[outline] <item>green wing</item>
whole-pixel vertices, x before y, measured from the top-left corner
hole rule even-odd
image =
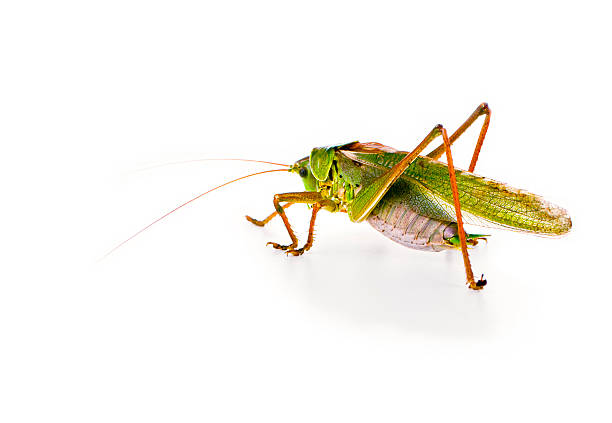
[[[455,169],[463,219],[467,223],[483,226],[494,226],[546,235],[563,235],[571,229],[571,220],[566,210],[551,203],[539,196],[469,172]],[[456,221],[447,165],[426,157],[420,156],[409,166],[400,179],[392,188],[394,196],[400,191],[420,213],[442,220]],[[353,162],[361,165],[359,171],[366,174],[365,178],[374,177],[397,164],[408,153],[402,152],[388,152],[368,153],[341,150],[340,154]]]

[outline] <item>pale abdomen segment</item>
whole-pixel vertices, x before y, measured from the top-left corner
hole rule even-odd
[[[387,201],[383,199],[371,213],[367,219],[369,224],[388,238],[404,246],[415,249],[434,252],[457,248],[451,240],[456,241],[458,237],[457,223],[435,219],[421,215],[404,203],[395,201]]]

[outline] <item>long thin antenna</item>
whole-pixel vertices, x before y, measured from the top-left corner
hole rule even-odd
[[[197,162],[210,161],[235,161],[248,162],[269,164],[287,167],[290,165],[266,161],[236,158],[206,158],[204,159],[197,159],[178,161],[170,162],[154,165],[149,166],[142,168],[136,170],[136,172],[149,170],[162,167],[173,165],[193,163]]]
[[[275,169],[271,170],[261,171],[237,178],[217,186],[185,202],[155,220],[113,248],[104,255],[100,260],[104,259],[128,242],[152,226],[170,215],[185,206],[202,197],[207,194],[220,188],[230,184],[249,177],[267,173],[283,171],[289,171],[286,169]]]

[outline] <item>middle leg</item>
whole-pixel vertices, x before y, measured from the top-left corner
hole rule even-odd
[[[298,192],[292,193],[276,194],[273,201],[276,212],[282,219],[292,242],[288,245],[284,245],[274,242],[268,242],[267,245],[271,245],[276,249],[284,250],[294,255],[299,255],[311,248],[313,241],[313,234],[315,218],[317,213],[321,207],[329,206],[330,200],[325,198],[318,192]],[[309,233],[308,241],[302,249],[296,250],[298,240],[280,203],[283,202],[288,202],[291,204],[298,203],[313,204],[313,212],[311,220],[311,227]],[[292,251],[298,251],[295,253]]]

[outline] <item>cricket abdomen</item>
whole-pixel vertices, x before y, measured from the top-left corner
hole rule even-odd
[[[420,214],[403,202],[387,201],[383,199],[367,218],[368,223],[377,230],[390,239],[407,247],[420,250],[436,252],[456,248],[450,240],[458,236],[458,229],[456,223],[431,218]]]

